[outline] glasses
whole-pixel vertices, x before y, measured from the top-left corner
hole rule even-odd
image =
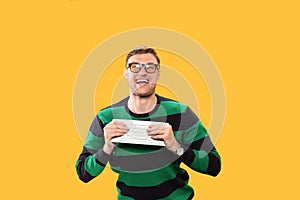
[[[127,65],[127,69],[130,68],[130,71],[134,73],[137,73],[141,71],[142,67],[144,67],[146,72],[149,73],[153,73],[157,70],[155,69],[159,69],[159,64],[151,63],[142,63],[132,62],[134,63],[130,63]]]

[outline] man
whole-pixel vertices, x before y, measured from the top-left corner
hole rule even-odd
[[[124,71],[124,75],[127,80],[130,88],[130,96],[115,104],[101,110],[94,119],[89,130],[86,142],[80,155],[76,163],[76,168],[79,178],[84,182],[88,182],[100,174],[109,161],[112,169],[119,174],[117,182],[118,199],[125,200],[133,199],[144,200],[164,199],[179,200],[193,199],[194,191],[188,184],[189,177],[186,171],[179,166],[182,162],[195,171],[213,176],[215,176],[221,171],[221,164],[220,157],[209,137],[206,130],[198,118],[189,107],[176,101],[160,96],[155,93],[156,83],[160,76],[160,60],[155,50],[151,48],[143,46],[133,50],[127,55],[126,62],[127,66]],[[151,123],[147,128],[147,134],[156,140],[163,140],[165,146],[156,146],[133,144],[115,143],[111,142],[112,138],[122,136],[130,130],[126,124],[118,119],[125,119],[162,122],[164,123]]]

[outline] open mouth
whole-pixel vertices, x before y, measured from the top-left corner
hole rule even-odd
[[[145,79],[140,79],[136,80],[136,83],[139,84],[148,84],[149,82],[149,80]]]

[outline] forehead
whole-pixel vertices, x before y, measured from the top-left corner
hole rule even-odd
[[[128,59],[128,63],[135,62],[150,63],[148,62],[157,63],[157,61],[154,55],[150,53],[145,53],[147,54],[137,54],[132,56]]]

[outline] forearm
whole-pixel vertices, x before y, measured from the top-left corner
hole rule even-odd
[[[213,176],[217,176],[219,173],[221,169],[221,160],[219,155],[217,151],[211,142],[208,136],[206,137],[193,143],[188,147],[186,147],[186,149],[185,153],[181,156],[181,160],[188,166],[193,169],[199,172]]]
[[[215,153],[211,152],[207,152],[203,150],[193,150],[189,148],[183,155],[182,157],[182,161],[188,166],[194,170],[199,172],[213,176],[217,176],[219,173],[221,169],[221,163],[220,159],[217,155],[216,157],[217,152],[215,150]]]
[[[101,147],[97,152],[90,152],[84,146],[84,149],[76,163],[76,169],[79,179],[86,183],[88,182],[97,176],[102,172],[111,156],[107,154],[106,154]]]

